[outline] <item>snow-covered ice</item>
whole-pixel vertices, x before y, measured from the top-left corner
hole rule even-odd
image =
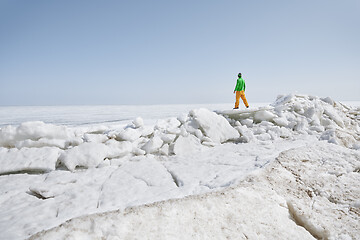
[[[245,179],[238,184],[223,190],[176,200],[164,201],[146,205],[76,218],[48,231],[35,235],[32,239],[61,239],[65,236],[69,239],[124,239],[128,238],[135,239],[280,239],[357,239],[359,235],[359,210],[357,205],[360,196],[358,167],[360,153],[337,146],[330,148],[323,142],[312,146],[295,148],[283,152],[263,170],[250,173]],[[338,176],[328,169],[337,168],[342,174]]]
[[[122,124],[60,125],[38,121],[4,126],[0,129],[0,230],[4,239],[25,239],[32,235],[32,239],[194,239],[315,239],[357,239],[360,235],[359,225],[360,219],[360,108],[347,106],[330,98],[322,98],[314,96],[289,94],[278,96],[274,103],[244,110],[225,110],[221,108],[214,112],[205,108],[195,108],[186,114],[158,119],[148,125],[146,117],[135,116]]]

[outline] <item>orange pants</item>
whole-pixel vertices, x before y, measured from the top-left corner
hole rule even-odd
[[[236,91],[236,97],[235,108],[238,108],[239,106],[239,102],[240,96],[243,101],[246,107],[248,107],[249,106],[246,98],[245,95],[244,91]]]

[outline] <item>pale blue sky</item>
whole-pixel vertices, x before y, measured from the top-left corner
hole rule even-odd
[[[31,0],[0,0],[0,105],[152,104],[197,103],[230,103],[234,101],[233,90],[235,86],[237,73],[242,72],[247,85],[246,94],[249,102],[273,102],[277,95],[296,92],[324,97],[329,96],[337,100],[360,100],[360,0],[314,0],[284,1],[186,0],[143,1],[137,0],[121,1]]]

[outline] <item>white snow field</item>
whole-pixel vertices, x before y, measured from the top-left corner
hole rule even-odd
[[[155,124],[156,120],[180,115],[193,109],[202,108],[206,108],[211,110],[228,109],[233,104],[190,104],[188,105],[178,104],[172,105],[109,105],[87,106],[12,106],[0,107],[0,127],[3,127],[7,125],[18,125],[27,121],[41,121],[58,125],[75,126],[104,125],[112,125],[127,124],[137,117],[143,117],[146,124]],[[264,104],[256,103],[257,107]]]
[[[243,239],[360,239],[360,108],[347,106],[328,98],[291,94],[278,97],[273,104],[242,110],[225,110],[221,108],[216,112],[203,108],[198,108],[176,117],[162,118],[152,124],[145,118],[135,117],[129,123],[113,125],[90,120],[84,125],[59,123],[53,124],[35,121],[12,125],[3,125],[0,130],[0,239]]]

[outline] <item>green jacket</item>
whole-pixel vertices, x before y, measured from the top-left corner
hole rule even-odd
[[[234,91],[245,91],[245,82],[241,77],[237,79],[237,83],[235,88]]]

